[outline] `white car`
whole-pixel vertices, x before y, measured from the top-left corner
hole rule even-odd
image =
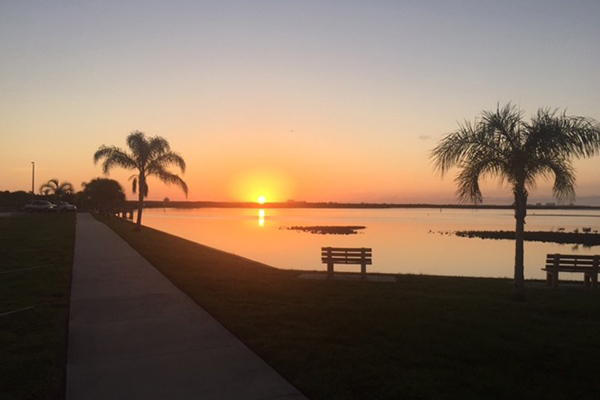
[[[76,211],[77,209],[78,208],[74,205],[64,201],[60,201],[56,202],[57,211]]]
[[[35,200],[29,204],[25,205],[24,210],[28,212],[44,212],[55,211],[57,210],[57,206],[48,201],[44,200]]]

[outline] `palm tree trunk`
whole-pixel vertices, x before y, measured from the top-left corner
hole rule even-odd
[[[138,184],[139,182],[138,191],[138,209],[136,225],[137,225],[136,229],[139,230],[141,229],[141,225],[143,209],[144,192],[143,188],[145,187],[145,178],[142,173],[141,174],[140,172]]]
[[[515,217],[516,221],[515,240],[515,260],[514,285],[516,292],[522,292],[524,285],[524,229],[526,213],[526,209],[527,195],[524,188],[524,185],[517,185],[514,192],[515,200]]]

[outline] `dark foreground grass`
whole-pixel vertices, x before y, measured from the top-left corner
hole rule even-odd
[[[64,399],[64,394],[70,281],[75,230],[75,214],[44,214],[40,215],[26,215],[0,218],[0,398],[4,400],[11,399]]]
[[[546,290],[541,288],[528,290],[526,302],[511,302],[512,289],[509,280],[400,275],[397,283],[378,283],[302,280],[297,278],[299,272],[279,270],[245,259],[147,228],[135,233],[131,223],[112,219],[108,224],[172,281],[215,317],[311,399],[593,399],[600,393],[600,348],[598,341],[600,330],[600,293],[577,289]]]

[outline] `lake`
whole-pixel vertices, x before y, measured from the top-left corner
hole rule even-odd
[[[325,246],[344,247],[372,247],[374,264],[367,269],[373,272],[482,277],[512,277],[514,269],[514,240],[490,240],[457,237],[451,233],[460,230],[514,230],[515,221],[511,210],[425,209],[249,209],[223,208],[176,209],[144,209],[143,225],[151,227],[199,243],[265,263],[278,268],[304,270],[326,270],[320,259],[320,248]],[[600,210],[530,210],[527,218],[526,231],[555,231],[563,227],[567,232],[584,227],[600,230]],[[574,245],[534,242],[525,242],[525,278],[545,279],[545,273],[541,269],[548,253],[599,254],[600,249]],[[286,229],[293,226],[346,226],[351,225],[367,227],[352,235],[324,235]],[[358,272],[361,266],[336,266],[336,270]]]

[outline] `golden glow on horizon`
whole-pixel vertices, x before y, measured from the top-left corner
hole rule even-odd
[[[279,170],[272,168],[257,168],[250,170],[240,172],[231,180],[230,187],[231,196],[239,201],[247,201],[258,202],[258,204],[265,204],[268,198],[270,202],[284,201],[291,198],[291,179]]]

